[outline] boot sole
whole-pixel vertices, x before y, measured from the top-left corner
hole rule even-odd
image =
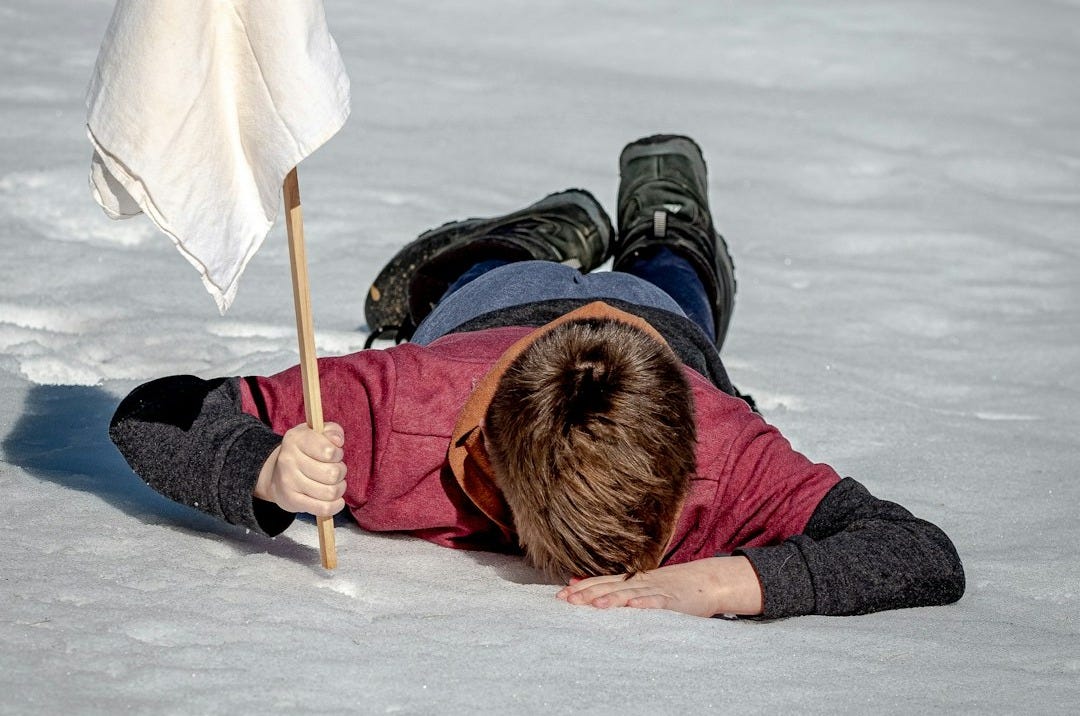
[[[625,173],[630,163],[638,159],[656,156],[673,155],[680,155],[689,159],[695,170],[700,171],[702,179],[707,181],[707,167],[701,150],[695,141],[688,137],[676,135],[659,135],[643,139],[626,146],[620,156],[620,176]]]
[[[408,295],[410,282],[417,269],[451,245],[458,236],[490,221],[556,206],[574,205],[583,210],[594,224],[607,232],[609,246],[614,234],[609,218],[592,195],[584,190],[572,189],[552,194],[519,211],[508,214],[503,217],[475,218],[451,222],[427,231],[401,249],[387,264],[374,280],[365,298],[364,313],[369,331],[376,332],[403,325],[409,314]]]
[[[424,233],[397,253],[387,264],[374,280],[365,298],[364,313],[368,328],[371,333],[381,333],[389,329],[402,326],[408,314],[408,299],[407,292],[410,279],[418,266],[429,260],[445,248],[459,232],[438,227]],[[453,222],[461,224],[466,222]]]

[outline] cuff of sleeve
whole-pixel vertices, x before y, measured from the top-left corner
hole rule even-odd
[[[220,477],[218,494],[223,515],[230,523],[244,526],[274,536],[284,531],[296,517],[274,504],[253,497],[254,488],[262,467],[269,455],[281,443],[281,437],[260,424],[242,432],[229,447]]]
[[[254,518],[257,524],[257,528],[270,537],[274,537],[283,532],[291,525],[295,518],[295,514],[282,509],[275,503],[252,497],[251,500]]]
[[[809,570],[796,543],[797,537],[775,546],[740,549],[732,554],[745,556],[751,563],[757,573],[764,595],[764,608],[761,618],[771,619],[810,614],[814,613],[816,602],[813,582]]]

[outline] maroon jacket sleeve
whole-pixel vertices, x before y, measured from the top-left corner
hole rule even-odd
[[[390,433],[391,415],[395,407],[394,390],[396,374],[391,350],[374,350],[333,357],[319,358],[318,363],[324,420],[340,424],[345,434],[344,461],[348,467],[347,490],[344,497],[350,510],[367,502],[370,479],[375,472],[375,462]],[[242,411],[257,417],[276,433],[281,434],[305,421],[304,399],[301,372],[297,365],[274,375],[245,378],[239,383]]]
[[[732,548],[776,544],[793,535],[801,533],[821,500],[841,480],[835,470],[827,464],[814,462],[795,449],[779,430],[738,404],[735,414],[728,418],[737,432],[731,442],[721,472],[726,478],[719,506],[723,513],[721,517],[726,539],[718,547],[728,550]]]

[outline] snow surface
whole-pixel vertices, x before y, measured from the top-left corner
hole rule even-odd
[[[1080,382],[1080,4],[1074,0],[671,2],[638,0],[367,3],[327,0],[327,14],[353,79],[355,113],[343,132],[301,167],[319,351],[331,355],[363,345],[362,294],[380,266],[403,241],[450,218],[501,213],[567,186],[588,186],[613,210],[617,153],[625,142],[656,131],[685,131],[701,141],[711,165],[713,207],[738,263],[739,305],[724,354],[732,375],[800,449],[942,526],[954,538],[968,570],[968,593],[957,605],[848,618],[802,618],[770,623],[705,620],[669,613],[571,607],[553,598],[556,589],[514,558],[446,550],[410,538],[337,530],[341,567],[330,575],[318,566],[314,526],[303,521],[274,541],[223,525],[160,498],[140,484],[106,440],[105,425],[119,397],[143,380],[183,371],[208,376],[273,372],[295,362],[287,252],[280,224],[247,270],[234,308],[221,319],[191,268],[146,220],[110,223],[90,199],[82,96],[112,4],[105,0],[9,0],[0,7],[0,685],[0,713],[221,713],[288,712],[436,713],[861,712],[1076,713],[1080,702],[1080,482],[1077,478]]]

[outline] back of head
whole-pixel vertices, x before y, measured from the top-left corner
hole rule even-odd
[[[695,468],[695,422],[691,392],[678,358],[669,347],[636,327],[611,319],[585,319],[562,324],[537,340],[514,361],[502,377],[485,419],[485,439],[500,487],[514,515],[515,527],[529,560],[552,576],[633,573],[658,567]]]

